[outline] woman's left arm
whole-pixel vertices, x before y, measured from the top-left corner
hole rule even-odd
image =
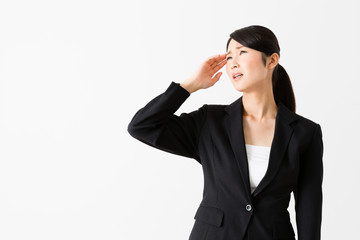
[[[322,205],[323,197],[322,191],[323,173],[323,143],[321,126],[317,124],[310,144],[305,153],[302,155],[300,163],[300,170],[297,187],[294,191],[297,230],[298,234],[298,240],[320,240],[321,238]]]

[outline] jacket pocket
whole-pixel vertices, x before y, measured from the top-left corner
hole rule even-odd
[[[276,240],[295,240],[295,233],[293,228],[291,222],[283,222],[281,223],[275,223],[273,227],[273,239]]]
[[[203,205],[200,205],[194,217],[196,220],[219,227],[222,225],[223,219],[223,215],[224,215],[222,210],[216,207]]]

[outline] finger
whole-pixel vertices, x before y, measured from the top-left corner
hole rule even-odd
[[[214,66],[211,70],[213,73],[217,72],[219,70],[225,65],[226,65],[227,61],[225,59],[224,61],[219,63],[219,64]]]
[[[220,64],[224,61],[227,61],[226,56],[226,54],[221,54],[219,58],[216,58],[215,62],[214,60],[213,63],[209,66],[213,68],[217,65]]]
[[[216,64],[222,61],[223,61],[226,56],[226,54],[217,54],[219,55],[215,55],[209,58],[208,59],[207,61],[210,66],[213,66],[211,65]]]
[[[213,61],[212,64],[218,64],[220,62],[224,61],[226,58],[226,53],[224,54],[220,54],[216,55],[213,57]]]
[[[217,63],[214,67],[219,66],[223,66],[227,63],[227,59],[225,59]]]
[[[220,78],[222,74],[222,72],[219,72],[211,79],[215,82],[217,82]]]

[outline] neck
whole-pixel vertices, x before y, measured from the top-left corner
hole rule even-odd
[[[277,113],[278,107],[275,102],[272,90],[266,93],[262,92],[253,92],[249,93],[245,92],[244,91],[242,100],[243,104],[243,116],[249,117],[255,120],[260,122],[260,121],[268,119],[275,119]]]

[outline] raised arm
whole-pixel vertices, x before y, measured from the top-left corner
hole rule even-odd
[[[174,114],[185,100],[190,96],[189,92],[177,83],[172,82],[165,92],[156,97],[139,110],[135,114],[128,126],[128,132],[135,138],[151,146],[168,152],[187,157],[194,158],[200,163],[200,159],[197,153],[197,142],[206,117],[206,104],[197,110],[190,113],[182,113],[179,117]]]
[[[207,104],[190,113],[182,113],[179,117],[174,114],[188,97],[194,92],[200,89],[205,89],[213,85],[219,80],[222,73],[215,73],[219,70],[226,64],[226,54],[221,54],[207,58],[193,75],[180,84],[172,82],[166,91],[153,99],[142,108],[138,110],[128,125],[128,131],[130,135],[146,144],[165,151],[187,157],[194,158],[201,164],[201,160],[198,153],[198,143],[202,129],[206,120]]]
[[[301,158],[300,167],[300,173],[297,187],[294,192],[298,240],[320,240],[321,238],[322,205],[323,196],[322,192],[323,172],[323,143],[321,126],[317,124],[312,140],[308,148]]]

